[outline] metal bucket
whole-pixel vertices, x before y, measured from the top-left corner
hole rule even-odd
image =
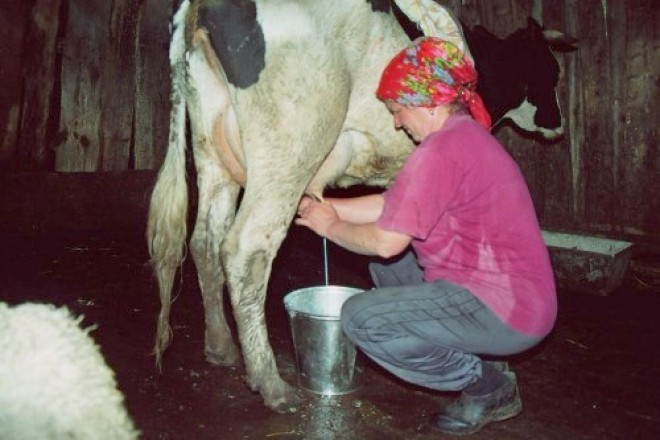
[[[343,332],[340,317],[342,304],[353,295],[364,291],[361,289],[327,285],[300,289],[289,293],[284,298],[285,307],[289,315],[297,366],[299,385],[304,389],[320,395],[339,395],[349,393],[359,388],[361,374],[365,369],[354,345]]]

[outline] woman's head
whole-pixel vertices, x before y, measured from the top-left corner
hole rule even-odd
[[[406,107],[421,107],[432,108],[440,106],[447,106],[450,113],[460,112],[462,108],[467,107],[474,118],[486,128],[490,129],[491,120],[480,96],[476,93],[477,73],[473,65],[457,47],[450,42],[432,37],[417,39],[413,45],[401,51],[392,59],[383,72],[377,92],[377,97],[386,102],[390,101]]]

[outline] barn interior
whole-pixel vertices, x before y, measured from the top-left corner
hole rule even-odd
[[[168,22],[174,6],[172,0],[116,1],[94,0],[10,1],[0,4],[0,58],[4,62],[0,74],[0,187],[0,301],[8,303],[42,302],[68,307],[89,326],[109,366],[114,370],[129,413],[144,439],[443,439],[427,423],[434,412],[455,397],[406,385],[367,360],[363,384],[354,393],[330,397],[304,392],[305,402],[296,413],[277,414],[264,407],[261,397],[245,387],[243,368],[218,368],[203,360],[204,322],[194,263],[187,257],[177,279],[172,319],[175,335],[161,374],[155,367],[152,351],[159,300],[144,235],[149,197],[167,145],[168,96],[167,73]],[[651,0],[620,2],[599,1],[466,0],[445,2],[468,25],[481,24],[501,37],[524,25],[528,15],[540,13],[545,27],[563,30],[579,39],[577,52],[557,55],[562,71],[559,93],[568,129],[564,137],[549,143],[506,124],[494,133],[520,165],[531,191],[543,229],[633,244],[625,258],[611,263],[624,265],[621,277],[605,288],[593,288],[592,271],[555,266],[562,280],[559,291],[559,317],[554,331],[541,345],[510,360],[520,382],[524,411],[513,420],[492,424],[472,437],[479,439],[649,439],[660,436],[660,389],[655,382],[660,370],[660,326],[656,317],[660,306],[660,198],[653,190],[658,187],[657,111],[660,70],[659,10]],[[293,385],[298,380],[288,318],[281,299],[290,291],[324,283],[322,240],[303,228],[292,226],[274,263],[267,299],[268,330],[282,376]],[[330,283],[369,289],[368,258],[329,246]],[[331,189],[333,195],[348,196],[366,189]],[[587,251],[586,257],[603,257]]]

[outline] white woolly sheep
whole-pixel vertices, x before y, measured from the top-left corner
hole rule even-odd
[[[92,328],[81,329],[79,325],[83,317],[75,318],[68,309],[51,305],[28,303],[12,307],[0,302],[0,439],[22,440],[43,439],[85,439],[112,440],[135,439],[139,435],[123,404],[124,397],[117,387],[114,372],[108,367],[97,345],[89,334]]]

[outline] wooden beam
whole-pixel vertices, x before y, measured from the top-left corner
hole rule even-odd
[[[108,21],[112,3],[105,0],[71,0],[64,3],[69,7],[63,15],[65,36],[62,42],[63,48],[61,74],[61,110],[59,128],[61,140],[56,149],[55,171],[99,171],[101,160],[100,135],[101,125],[100,117],[103,91],[102,84],[106,62],[107,46],[109,39]]]
[[[570,148],[572,179],[572,222],[582,223],[584,216],[584,192],[582,147],[584,143],[584,97],[581,79],[580,54],[579,50],[567,62],[567,74],[569,86],[568,107],[568,131],[570,138]],[[564,27],[569,34],[578,36],[580,28],[579,0],[566,0],[564,12]]]
[[[170,96],[170,69],[167,49],[170,40],[169,19],[172,13],[172,0],[145,0],[140,9],[136,42],[136,83],[134,135],[133,162],[134,169],[158,169],[164,158],[168,143]]]
[[[59,21],[61,0],[37,0],[30,12],[23,43],[24,51],[23,91],[17,151],[14,169],[25,171],[48,170],[52,165],[52,138],[56,129],[57,101],[54,95],[58,62],[57,49],[57,36],[59,29]]]

